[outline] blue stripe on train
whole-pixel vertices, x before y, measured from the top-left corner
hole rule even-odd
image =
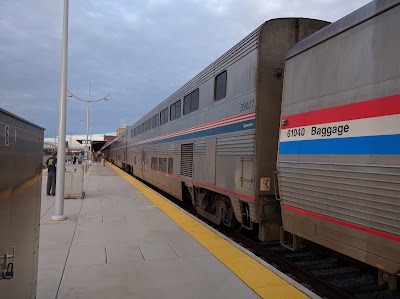
[[[167,138],[159,140],[144,143],[142,144],[150,145],[168,142],[173,142],[188,139],[204,137],[221,134],[234,132],[252,129],[255,129],[256,125],[255,119],[252,119],[241,122],[210,129],[205,130],[172,137]]]
[[[366,136],[360,137],[336,138],[328,139],[306,140],[296,141],[280,142],[279,154],[358,154],[365,155],[369,154],[382,155],[393,155],[400,154],[400,134],[395,135]]]

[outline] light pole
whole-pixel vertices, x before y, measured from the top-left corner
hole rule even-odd
[[[68,89],[69,95],[70,93],[69,97],[73,97],[76,98],[76,99],[87,103],[86,124],[86,136],[85,151],[86,163],[86,167],[88,167],[87,162],[89,156],[88,155],[88,144],[89,124],[89,104],[92,102],[98,102],[104,100],[108,100],[107,97],[111,94],[109,93],[105,96],[99,99],[95,100],[91,100],[90,97],[90,82],[89,80],[88,89],[88,99],[86,100],[79,97],[75,95],[70,91]]]
[[[61,76],[60,99],[59,131],[57,159],[56,175],[57,181],[56,188],[55,211],[55,215],[51,217],[52,220],[61,221],[66,219],[67,217],[64,213],[64,196],[65,174],[65,150],[61,150],[65,148],[66,128],[66,106],[67,84],[67,67],[68,45],[68,10],[69,2],[68,0],[64,0],[63,28],[62,47],[62,67]]]

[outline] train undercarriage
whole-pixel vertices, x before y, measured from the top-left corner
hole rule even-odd
[[[255,209],[254,205],[252,206],[247,202],[242,201],[236,198],[231,198],[225,195],[206,189],[194,186],[188,186],[184,185],[183,187],[185,199],[185,194],[189,193],[190,201],[195,208],[199,215],[218,225],[222,224],[227,227],[229,227],[236,231],[239,231],[243,228],[249,230],[258,230],[258,238],[262,241],[279,240],[279,233],[281,225],[280,216],[280,212],[274,211],[274,205],[267,204],[258,209],[263,211],[260,216],[255,215],[255,211],[251,211],[251,209]]]
[[[216,193],[206,189],[191,186],[187,188],[192,204],[197,210],[198,214],[218,225],[222,224],[228,227],[230,227],[238,231],[242,228],[242,224],[238,221],[235,215],[234,210],[230,198],[224,195]]]

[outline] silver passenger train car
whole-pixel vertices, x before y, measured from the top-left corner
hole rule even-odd
[[[396,274],[400,273],[400,36],[400,0],[373,2],[301,41],[289,49],[286,58],[279,152],[278,157],[279,180],[283,225],[283,229],[293,234],[292,248],[296,249],[299,237],[310,240],[362,261],[379,269],[379,279],[388,281],[390,289],[396,289]]]
[[[379,268],[380,283],[388,282],[390,290],[396,288],[397,276],[400,270],[400,0],[385,0],[372,2],[331,25],[321,21],[305,19],[277,19],[266,22],[131,127],[121,136],[106,148],[108,159],[134,175],[181,199],[190,198],[199,213],[212,221],[230,226],[258,229],[259,240],[280,240],[283,245],[295,250],[301,241],[309,240]]]
[[[129,128],[113,142],[103,149],[108,159],[123,169],[182,200],[190,199],[200,214],[215,223],[237,228],[258,229],[260,240],[279,239],[281,220],[279,203],[276,199],[273,179],[276,166],[285,53],[291,45],[329,24],[323,21],[309,19],[287,18],[267,21]]]

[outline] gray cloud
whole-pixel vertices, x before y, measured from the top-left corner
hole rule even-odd
[[[309,1],[293,0],[245,0],[154,0],[142,1],[120,0],[115,1],[101,0],[90,0],[82,1],[70,0],[69,27],[68,88],[82,98],[87,98],[89,79],[91,83],[91,99],[97,99],[111,92],[110,101],[91,104],[94,122],[103,121],[93,125],[93,133],[114,132],[118,127],[131,124],[171,94],[262,23],[270,18],[297,16],[335,21],[367,3],[367,0],[313,0]],[[57,135],[60,92],[61,60],[61,43],[63,8],[63,1],[43,0],[2,0],[0,4],[0,106],[47,129],[46,136]],[[87,126],[81,120],[86,118],[86,104],[68,97],[67,110],[67,134],[84,134]]]

